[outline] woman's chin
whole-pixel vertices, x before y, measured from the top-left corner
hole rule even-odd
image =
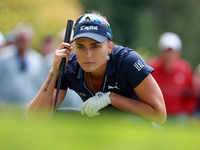
[[[86,72],[93,72],[95,70],[94,67],[83,67],[83,70]]]

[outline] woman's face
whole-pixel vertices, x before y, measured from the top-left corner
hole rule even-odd
[[[113,47],[113,43],[111,42],[109,42],[108,38],[105,42],[101,43],[98,42],[94,40],[87,38],[80,38],[76,40],[75,41],[75,45],[74,47],[78,62],[85,72],[100,72],[104,73],[106,69],[107,63],[107,56],[110,54]]]
[[[169,49],[162,51],[161,55],[163,59],[164,60],[166,61],[164,62],[171,62],[176,61],[179,56],[179,52],[178,52],[174,50],[169,48]]]

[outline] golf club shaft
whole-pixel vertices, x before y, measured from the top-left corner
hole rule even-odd
[[[63,75],[66,62],[66,58],[62,58],[62,60],[60,64],[59,73],[58,79],[57,90],[55,101],[54,106],[53,114],[53,118],[54,118],[56,110],[57,102],[58,97],[61,83],[61,79]],[[68,20],[68,21],[65,34],[64,41],[66,43],[70,43],[70,40],[73,23],[73,20]]]
[[[70,43],[70,40],[73,23],[73,20],[68,20],[68,21],[65,34],[64,41],[66,43]],[[65,65],[66,61],[66,58],[62,58],[62,59],[59,70],[59,76],[62,76],[64,72]]]

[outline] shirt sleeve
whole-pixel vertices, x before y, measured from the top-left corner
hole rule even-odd
[[[131,51],[124,59],[122,66],[122,67],[124,71],[128,77],[128,79],[130,83],[133,88],[137,87],[148,75],[154,71],[154,69],[146,64],[146,63],[140,55],[135,51]]]
[[[67,77],[66,74],[64,74],[61,79],[61,82],[60,89],[64,90],[68,90],[66,89],[68,88],[70,83],[69,82]],[[59,77],[56,82],[55,88],[57,89],[58,85],[58,81]]]

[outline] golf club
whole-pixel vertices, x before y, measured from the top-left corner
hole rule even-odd
[[[63,75],[66,62],[66,58],[62,58],[62,60],[60,64],[59,72],[58,81],[57,87],[57,91],[55,99],[53,114],[53,119],[55,116],[56,109],[57,103],[57,101],[59,93],[61,82],[61,80]],[[68,21],[65,34],[64,41],[66,43],[70,43],[70,38],[73,24],[73,20],[68,20]]]

